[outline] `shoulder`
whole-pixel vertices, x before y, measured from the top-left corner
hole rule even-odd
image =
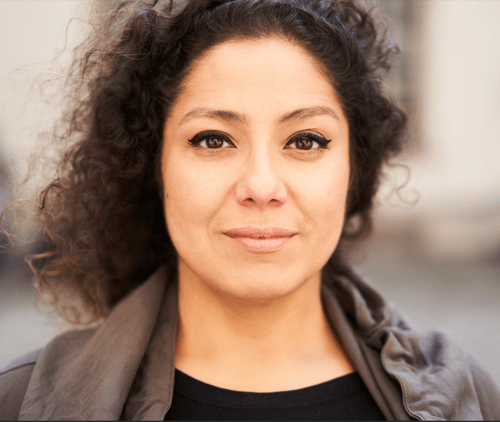
[[[46,362],[42,365],[44,369],[51,371],[52,367],[56,366],[56,362],[71,360],[74,352],[82,348],[92,337],[96,329],[94,326],[90,328],[77,330],[71,330],[57,336],[53,339],[44,347],[28,353],[13,361],[3,368],[0,368],[0,421],[7,420],[17,420],[18,416],[35,368],[40,366],[42,360]]]
[[[470,366],[474,385],[484,420],[500,420],[500,391],[487,371],[472,357],[470,357]]]
[[[35,365],[38,357],[42,349],[37,349],[15,360],[0,370],[0,420],[17,420],[20,408],[28,386]]]
[[[451,398],[452,406],[446,412],[442,406],[442,415],[444,419],[470,420],[479,418],[483,420],[500,420],[500,391],[488,372],[477,359],[461,346],[459,342],[441,330],[434,330],[414,331],[409,328],[406,317],[402,317],[401,311],[392,306],[392,331],[398,339],[400,347],[393,348],[387,351],[393,354],[393,361],[401,351],[405,351],[406,360],[412,363],[411,375],[407,376],[402,373],[401,377],[407,379],[406,395],[415,395],[415,400],[411,399],[413,408],[418,410],[420,405],[426,401],[417,400],[417,396],[436,397],[440,396],[440,400],[433,400],[442,404]],[[426,405],[419,410],[414,411],[426,419],[429,414]],[[400,334],[407,332],[406,337]]]

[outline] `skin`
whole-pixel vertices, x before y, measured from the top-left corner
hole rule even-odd
[[[179,308],[180,322],[176,342],[176,367],[201,381],[232,390],[262,392],[293,390],[323,382],[354,371],[323,313],[320,292],[320,271],[337,246],[344,221],[349,178],[349,133],[347,121],[332,85],[308,53],[287,41],[274,38],[264,38],[259,40],[230,41],[212,48],[196,64],[184,82],[184,88],[166,121],[162,157],[166,225],[178,253],[179,271]],[[245,226],[288,228],[298,233],[280,251],[269,253],[248,252],[223,232]],[[204,142],[195,149],[188,141],[200,132],[213,129],[227,135],[233,144],[224,142],[216,154],[208,154],[208,144]],[[317,143],[312,143],[312,156],[295,144],[285,147],[292,136],[303,131],[312,132],[330,140],[329,149],[321,151]],[[204,116],[183,120],[184,116],[197,107],[225,110],[244,115],[246,119],[242,122]],[[287,112],[316,106],[329,107],[337,115],[323,114],[279,123],[279,118]]]

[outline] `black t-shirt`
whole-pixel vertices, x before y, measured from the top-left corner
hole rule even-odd
[[[235,391],[221,388],[202,382],[176,369],[175,373],[174,390],[172,405],[164,420],[321,420],[386,420],[384,416],[376,404],[357,372],[352,373],[320,384],[292,391],[268,392],[263,393]]]

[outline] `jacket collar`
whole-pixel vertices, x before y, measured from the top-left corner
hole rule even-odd
[[[177,277],[161,266],[147,280],[116,306],[104,323],[96,328],[68,332],[57,337],[44,348],[37,361],[20,411],[19,420],[163,420],[172,400],[175,366],[175,338],[178,324]],[[412,331],[402,317],[389,307],[379,293],[366,281],[354,276],[338,278],[322,287],[322,300],[326,315],[351,361],[387,419],[408,420],[410,416],[419,420],[436,419],[478,419],[481,415],[474,391],[473,379],[467,371],[467,357],[438,333],[418,334]]]
[[[481,409],[476,390],[474,369],[476,364],[457,344],[449,340],[443,333],[435,331],[418,332],[411,329],[406,319],[391,303],[387,303],[366,278],[353,273],[351,277],[340,277],[336,279],[333,288],[334,295],[342,305],[344,313],[352,322],[355,331],[360,341],[360,345],[374,374],[385,373],[398,382],[400,389],[399,393],[406,413],[415,419],[424,420],[483,420]]]
[[[164,267],[160,267],[152,276],[118,304],[110,314],[105,322],[96,328],[67,332],[55,338],[41,352],[36,363],[19,415],[19,420],[119,420],[123,407],[152,334],[161,306],[167,282],[167,275]]]

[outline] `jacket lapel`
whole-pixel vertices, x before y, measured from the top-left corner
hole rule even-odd
[[[345,315],[352,322],[366,361],[370,367],[370,371],[377,380],[380,389],[389,400],[389,404],[398,420],[402,418],[401,410],[419,420],[472,420],[483,419],[477,396],[472,368],[474,364],[471,358],[456,344],[452,342],[442,333],[433,331],[425,332],[417,332],[412,330],[406,321],[393,306],[389,306],[378,292],[364,279],[354,274],[350,279],[342,277],[337,279],[334,284],[334,295],[343,306]],[[370,389],[368,382],[370,377],[360,369],[360,373]]]
[[[164,303],[159,314],[158,319],[153,331],[151,340],[130,391],[129,397],[125,405],[123,420],[163,420],[172,403],[175,374],[175,343],[178,324],[178,285],[177,280],[172,280],[167,287]]]
[[[155,325],[164,294],[167,277],[165,269],[162,265],[145,282],[119,303],[99,327],[85,330],[68,332],[55,338],[43,349],[37,361],[19,415],[19,420],[118,420]]]
[[[388,420],[410,420],[401,403],[401,395],[396,384],[381,368],[378,355],[368,358],[367,353],[346,316],[345,312],[342,308],[337,297],[332,291],[330,287],[322,285],[322,301],[326,315],[342,346],[382,412]]]

